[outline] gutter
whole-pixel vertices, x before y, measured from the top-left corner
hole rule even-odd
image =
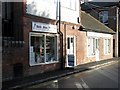
[[[93,29],[82,27],[82,29],[80,30],[85,31],[96,32],[101,33],[112,34],[116,34],[116,32],[111,33],[113,32],[109,33],[111,32],[99,31]]]

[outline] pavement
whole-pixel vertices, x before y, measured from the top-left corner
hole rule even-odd
[[[14,80],[6,81],[2,82],[2,88],[3,90],[10,89],[15,89],[19,88],[20,89],[30,86],[38,84],[52,80],[56,79],[69,75],[85,71],[98,68],[102,67],[106,65],[112,64],[118,62],[120,60],[120,56],[119,58],[113,57],[115,58],[100,61],[96,62],[94,62],[86,64],[80,65],[75,68],[66,68],[62,70],[58,70],[44,73],[43,74],[39,74],[27,77],[19,78]]]

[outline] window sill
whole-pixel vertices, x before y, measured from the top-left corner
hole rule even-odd
[[[104,55],[109,55],[112,53],[108,53],[106,54],[104,52]]]
[[[30,66],[33,66],[44,65],[50,64],[59,63],[59,61],[55,61],[51,62],[42,63],[30,64]]]
[[[93,55],[89,56],[89,55],[86,57],[91,57],[91,58],[96,56],[97,55]]]

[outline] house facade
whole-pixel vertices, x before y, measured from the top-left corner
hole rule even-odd
[[[3,81],[20,78],[21,77],[26,77],[32,75],[38,74],[61,69],[68,67],[74,67],[83,64],[91,62],[98,61],[111,58],[113,57],[112,52],[113,52],[112,47],[113,49],[113,33],[114,33],[111,29],[106,27],[102,24],[97,21],[92,17],[88,15],[80,10],[80,5],[79,0],[66,0],[68,1],[62,0],[60,2],[57,0],[26,0],[23,2],[13,2],[7,3],[9,2],[3,2],[2,8],[4,13],[3,14],[2,22],[3,28],[2,26],[3,34],[2,32],[3,38],[3,44],[2,63],[2,67]],[[98,30],[92,25],[88,25],[91,24],[89,20],[93,21],[99,24],[97,28],[99,28]],[[99,25],[102,25],[102,29]],[[92,26],[91,28],[87,26]],[[88,21],[85,19],[89,19]]]
[[[85,59],[87,62],[104,60],[105,59],[112,58],[113,56],[113,48],[112,50],[113,46],[113,37],[114,31],[111,29],[107,27],[103,24],[97,20],[89,14],[83,11],[81,11],[81,23],[83,24],[81,24],[83,27],[82,31],[86,33],[85,38],[86,36],[86,51],[84,59],[86,56],[86,59]]]
[[[116,33],[115,35],[114,33],[113,46],[113,56],[118,57],[120,56],[120,51],[119,53],[120,49],[120,41],[119,37],[120,33],[120,29],[119,25],[120,26],[119,24],[120,20],[119,18],[120,16],[118,12],[119,12],[119,1],[113,2],[97,2],[93,1],[95,2],[85,2],[82,6],[82,10],[83,10],[90,14],[104,24],[115,31]]]

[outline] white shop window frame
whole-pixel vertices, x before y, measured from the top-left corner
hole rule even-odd
[[[111,38],[104,38],[104,55],[109,55],[111,52],[111,42]],[[110,43],[109,48],[108,46],[107,51],[108,49],[107,54],[105,50],[106,50],[106,46],[105,43],[106,45],[105,40],[107,40],[107,45],[108,43]],[[110,41],[110,42],[108,42],[109,39]],[[110,49],[110,50],[109,51],[109,49]]]
[[[58,34],[54,34],[40,33],[30,32],[29,35],[29,64],[30,66],[43,65],[47,64],[58,63],[59,62],[58,55]],[[45,62],[43,63],[38,63],[32,64],[31,61],[31,54],[30,50],[31,42],[31,36],[39,36],[37,37],[41,36],[44,35],[44,48],[45,46],[44,50],[44,54],[45,60],[44,58]],[[56,42],[56,46],[57,52],[56,51],[57,58],[56,56],[57,60],[56,61],[48,62],[46,62],[46,36],[56,36],[57,37],[56,40],[57,38]]]

